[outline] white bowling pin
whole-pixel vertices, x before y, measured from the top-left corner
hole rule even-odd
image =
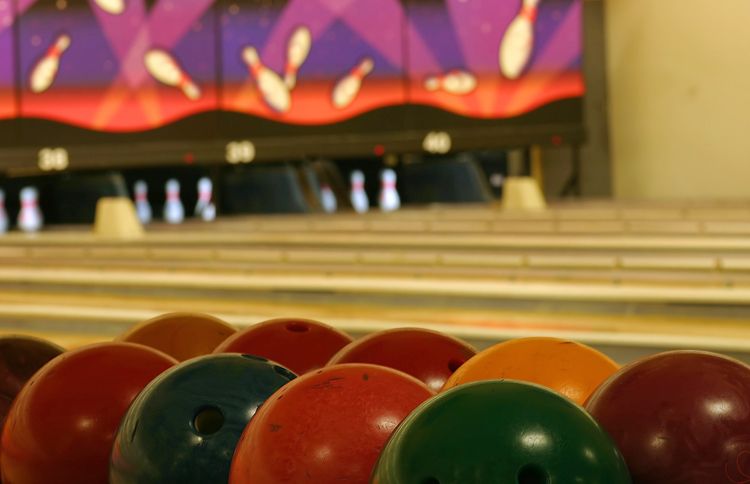
[[[248,46],[242,51],[242,58],[247,65],[256,82],[264,100],[270,108],[283,114],[291,109],[291,98],[290,91],[282,78],[275,72],[263,65],[257,51],[254,47]]]
[[[64,53],[71,45],[71,37],[66,34],[61,34],[50,47],[45,54],[35,65],[31,73],[29,81],[30,83],[30,88],[33,93],[41,93],[47,90],[53,85],[59,69],[61,58]]]
[[[374,67],[374,61],[370,58],[364,58],[360,63],[345,76],[337,82],[332,92],[332,102],[335,108],[342,109],[350,105],[356,98],[360,91],[364,78],[371,73]]]
[[[337,199],[330,186],[324,183],[321,187],[321,203],[323,210],[327,213],[332,213],[336,212],[337,208]]]
[[[179,224],[183,222],[184,218],[184,208],[180,198],[180,183],[175,179],[169,179],[166,184],[165,188],[166,194],[166,200],[163,211],[163,216],[165,221],[171,224]]]
[[[381,174],[381,189],[379,203],[381,211],[385,212],[389,212],[397,210],[400,208],[400,198],[396,188],[396,174],[394,170],[390,169],[384,169]]]
[[[285,68],[284,82],[290,91],[295,88],[297,80],[297,74],[300,68],[307,58],[309,54],[312,44],[312,39],[310,30],[304,26],[300,26],[293,32],[288,41],[287,54],[287,60]]]
[[[147,224],[151,222],[152,218],[152,210],[148,198],[148,188],[146,182],[142,180],[138,180],[134,185],[135,206],[137,215],[142,224]]]
[[[125,0],[94,0],[94,2],[99,8],[108,13],[114,15],[118,15],[123,13],[125,9]]]
[[[447,93],[455,95],[467,95],[474,91],[477,85],[476,77],[470,72],[462,70],[453,70],[443,75],[429,77],[425,80],[424,85],[425,89],[429,91],[434,91],[441,90]]]
[[[18,215],[17,225],[21,231],[28,232],[36,232],[40,230],[43,224],[43,217],[38,205],[38,192],[36,188],[32,187],[25,187],[20,192],[20,196],[21,208]]]
[[[216,212],[215,207],[212,202],[213,186],[211,179],[207,177],[201,177],[198,182],[198,199],[194,212],[196,216],[200,217],[205,221],[211,221],[215,218]]]
[[[5,195],[4,191],[0,189],[0,234],[5,234],[8,230],[9,226],[9,222],[7,212],[5,206]]]
[[[350,177],[351,187],[350,201],[355,211],[359,213],[366,213],[369,209],[369,200],[364,187],[365,178],[363,172],[359,170],[356,170],[352,172]]]
[[[164,50],[158,49],[150,49],[144,56],[144,63],[146,68],[150,75],[160,82],[168,86],[180,89],[189,100],[198,100],[201,96],[201,90],[190,77],[186,74],[173,56]]]
[[[523,0],[520,12],[513,20],[505,32],[500,45],[499,54],[499,63],[501,72],[507,79],[517,79],[522,73],[530,60],[534,44],[534,26],[536,21],[537,9],[540,0]]]

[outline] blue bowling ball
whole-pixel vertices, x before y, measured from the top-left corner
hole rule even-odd
[[[138,396],[122,421],[113,447],[110,468],[110,480],[112,484],[212,483],[227,482],[233,453],[244,429],[260,405],[278,389],[297,376],[291,371],[268,360],[250,355],[230,354],[217,354],[192,359],[174,367],[151,382]]]

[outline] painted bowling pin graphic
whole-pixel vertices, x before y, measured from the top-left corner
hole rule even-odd
[[[522,7],[519,13],[509,25],[501,41],[499,52],[499,63],[501,72],[507,79],[517,79],[525,69],[531,56],[534,45],[534,26],[536,21],[537,9],[540,0],[522,0]]]
[[[31,73],[29,81],[31,92],[38,94],[47,91],[53,84],[59,70],[61,59],[63,55],[71,45],[71,37],[66,34],[61,34],[49,48],[45,54],[35,65]]]
[[[359,170],[356,170],[352,172],[350,177],[351,189],[350,199],[352,206],[357,213],[366,213],[369,209],[369,200],[366,192],[364,188],[365,178],[363,172]]]
[[[337,209],[337,199],[330,186],[324,183],[321,187],[321,205],[325,213],[335,213]]]
[[[4,191],[0,189],[0,235],[4,234],[8,231],[9,227],[9,222],[7,212],[5,206],[5,195]]]
[[[424,86],[427,91],[436,91],[441,90],[447,93],[455,95],[467,95],[474,91],[477,85],[476,77],[470,72],[462,70],[453,70],[443,75],[429,77],[425,79]]]
[[[262,96],[267,105],[276,112],[283,113],[288,112],[291,107],[291,96],[290,91],[283,79],[275,72],[263,65],[257,51],[254,47],[248,46],[242,50],[242,57],[256,81]]]
[[[190,77],[186,74],[173,56],[164,50],[158,49],[150,49],[144,56],[144,64],[149,74],[155,79],[163,84],[180,89],[189,100],[198,100],[201,96],[201,90]]]
[[[165,221],[171,224],[179,224],[183,222],[184,218],[184,208],[180,198],[180,183],[175,179],[169,179],[166,184],[165,188],[166,194],[166,200],[163,211],[163,216]]]
[[[123,13],[125,9],[125,0],[94,0],[94,3],[103,11],[112,15],[119,15]]]
[[[142,180],[138,180],[134,185],[134,193],[136,213],[141,223],[146,224],[150,223],[152,219],[152,210],[148,198],[148,188],[146,182]]]
[[[38,205],[38,192],[36,188],[32,187],[25,187],[20,192],[20,198],[21,208],[18,215],[17,225],[19,229],[25,232],[36,232],[40,230],[43,224],[43,217]]]
[[[396,174],[394,170],[390,169],[384,169],[381,174],[381,190],[379,200],[379,204],[381,211],[386,212],[397,211],[400,207],[400,198],[396,188]]]
[[[332,103],[335,108],[339,109],[343,109],[349,106],[356,98],[360,91],[364,78],[371,73],[374,67],[374,62],[371,58],[366,57],[348,74],[339,80],[332,91]]]
[[[211,179],[207,177],[201,177],[198,182],[198,199],[194,212],[196,216],[201,218],[205,221],[211,221],[215,219],[216,214],[216,210],[215,206],[212,202],[213,185]]]
[[[284,82],[289,90],[293,90],[297,82],[297,74],[300,68],[307,58],[309,54],[312,44],[312,38],[310,30],[304,26],[299,26],[292,34],[289,39],[287,49],[287,59],[284,76]]]

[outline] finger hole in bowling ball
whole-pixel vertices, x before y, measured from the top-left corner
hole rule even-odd
[[[212,435],[218,432],[222,427],[224,423],[224,417],[221,411],[216,407],[208,406],[199,409],[194,418],[193,423],[195,430],[200,434],[206,436]]]
[[[451,359],[448,363],[448,367],[451,372],[455,372],[460,367],[464,364],[465,361],[460,359]]]
[[[427,477],[420,482],[420,484],[440,484],[440,482],[437,478],[433,477]]]
[[[283,367],[274,364],[273,368],[276,373],[290,380],[296,378],[295,374],[289,370]]]
[[[550,481],[549,476],[546,471],[537,465],[533,464],[527,464],[520,469],[517,476],[518,484],[549,484]]]
[[[291,322],[286,325],[286,329],[291,332],[302,333],[309,331],[309,328],[307,324],[300,322]]]

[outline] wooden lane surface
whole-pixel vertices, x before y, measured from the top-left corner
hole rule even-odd
[[[359,334],[396,327],[422,327],[443,331],[468,339],[478,339],[489,342],[518,337],[546,335],[572,339],[594,345],[639,347],[644,348],[688,348],[730,352],[750,352],[750,328],[743,320],[723,318],[708,319],[685,316],[657,316],[626,314],[590,314],[575,312],[541,312],[532,313],[510,310],[434,307],[409,307],[361,302],[357,304],[314,304],[289,301],[284,302],[196,297],[187,301],[181,298],[91,294],[28,293],[5,291],[0,294],[0,334],[19,333],[32,334],[50,339],[68,347],[108,340],[137,322],[168,311],[198,311],[211,313],[241,328],[272,317],[290,316],[318,319],[355,334]]]
[[[434,263],[429,258],[411,257],[368,259],[366,263],[342,259],[328,260],[322,257],[251,260],[233,260],[202,258],[172,257],[156,258],[111,259],[82,257],[37,257],[20,260],[0,258],[0,268],[22,270],[43,269],[61,272],[78,269],[101,270],[121,270],[193,274],[197,272],[218,275],[286,275],[293,277],[297,275],[356,276],[361,278],[398,277],[406,280],[430,278],[435,279],[443,278],[524,282],[576,282],[621,285],[646,284],[655,286],[738,287],[750,287],[750,266],[737,264],[735,268],[717,267],[715,258],[649,258],[645,260],[626,257],[613,262],[604,258],[548,257],[533,257],[521,264],[514,264],[510,261],[488,259],[485,264],[476,258],[460,264],[455,259],[448,264],[442,262]],[[14,281],[8,276],[4,282],[9,284]],[[750,258],[744,261],[750,265]],[[59,283],[56,279],[49,283]]]
[[[93,290],[118,292],[138,290],[161,291],[176,291],[193,294],[202,291],[220,291],[232,297],[269,292],[292,294],[325,293],[342,295],[346,297],[396,295],[415,298],[423,297],[549,301],[621,303],[658,303],[749,306],[750,302],[750,285],[715,285],[652,281],[605,283],[563,278],[556,280],[505,280],[492,277],[472,278],[451,276],[431,277],[412,277],[400,275],[384,274],[298,272],[256,272],[140,269],[132,268],[40,267],[20,266],[16,267],[0,267],[0,283],[9,288],[21,286],[56,287],[89,292]]]
[[[0,247],[13,249],[33,247],[76,247],[80,249],[123,247],[134,249],[145,247],[162,247],[171,250],[179,247],[202,248],[275,247],[336,248],[393,248],[427,250],[453,250],[457,249],[478,250],[612,251],[687,252],[750,252],[750,238],[739,236],[675,236],[600,234],[561,235],[467,234],[380,233],[268,232],[246,233],[232,233],[223,231],[203,232],[193,232],[180,227],[168,232],[152,232],[137,240],[116,240],[100,238],[88,232],[49,232],[31,235],[13,232],[0,238]]]

